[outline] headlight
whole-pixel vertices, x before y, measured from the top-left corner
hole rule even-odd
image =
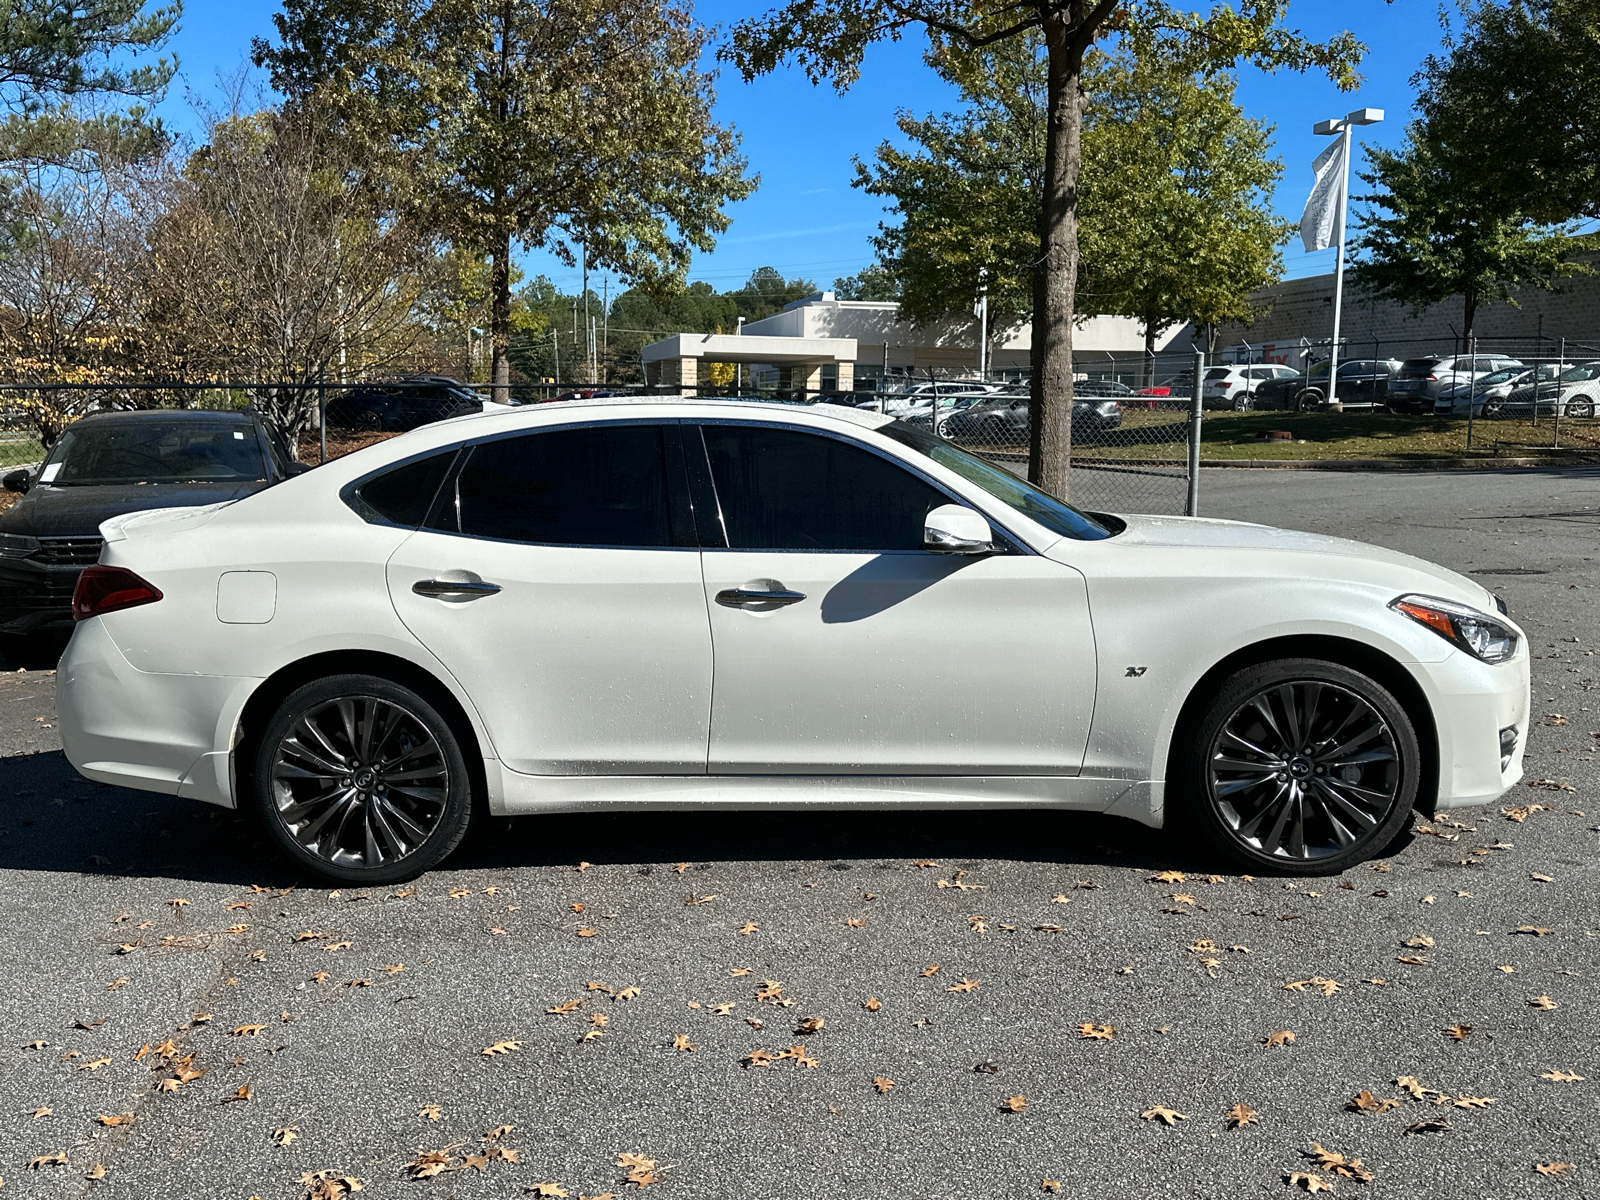
[[[1499,663],[1509,660],[1516,652],[1519,638],[1512,630],[1491,616],[1465,605],[1433,597],[1411,594],[1392,600],[1390,607],[1434,631],[1458,647],[1487,663]]]
[[[19,558],[27,556],[35,552],[41,547],[37,538],[24,535],[0,533],[0,555]]]

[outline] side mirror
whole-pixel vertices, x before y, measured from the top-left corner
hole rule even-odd
[[[285,478],[290,478],[304,474],[314,469],[315,464],[311,464],[300,462],[290,462],[287,467],[285,473]]]
[[[29,470],[23,469],[10,472],[0,478],[0,484],[8,491],[19,493],[26,493],[31,485],[31,474]]]
[[[924,529],[924,548],[935,553],[959,555],[976,555],[992,553],[994,549],[992,530],[988,522],[979,512],[961,505],[949,504],[934,509],[926,515]]]

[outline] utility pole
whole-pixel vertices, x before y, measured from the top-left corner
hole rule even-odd
[[[606,276],[603,281],[602,347],[602,353],[601,360],[605,370],[605,382],[609,382],[609,276]]]
[[[988,312],[988,272],[986,268],[981,268],[979,274],[979,295],[978,306],[979,328],[979,373],[981,381],[987,382],[988,369],[987,346]]]
[[[742,394],[743,383],[742,380],[742,362],[736,364],[736,394]],[[742,336],[742,332],[746,319],[743,315],[736,317],[736,336]]]

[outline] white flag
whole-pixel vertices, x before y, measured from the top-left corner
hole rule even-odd
[[[1328,248],[1334,244],[1334,232],[1340,193],[1346,167],[1344,158],[1345,138],[1339,135],[1312,163],[1315,181],[1300,222],[1300,232],[1304,248],[1309,252]]]

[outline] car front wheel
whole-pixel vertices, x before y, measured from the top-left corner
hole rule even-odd
[[[1566,409],[1566,416],[1583,419],[1593,418],[1595,410],[1595,401],[1587,398],[1578,398],[1568,402]]]
[[[355,674],[330,677],[301,687],[284,700],[265,730],[256,755],[253,796],[257,812],[273,837],[295,862],[329,879],[359,883],[383,884],[411,878],[439,864],[465,837],[473,812],[471,782],[458,740],[448,721],[422,696],[385,678]]]
[[[1175,780],[1187,815],[1211,844],[1246,870],[1296,875],[1331,875],[1385,850],[1404,830],[1417,795],[1422,755],[1414,727],[1402,706],[1381,683],[1353,669],[1317,659],[1282,659],[1241,670],[1224,682],[1191,731]]]

